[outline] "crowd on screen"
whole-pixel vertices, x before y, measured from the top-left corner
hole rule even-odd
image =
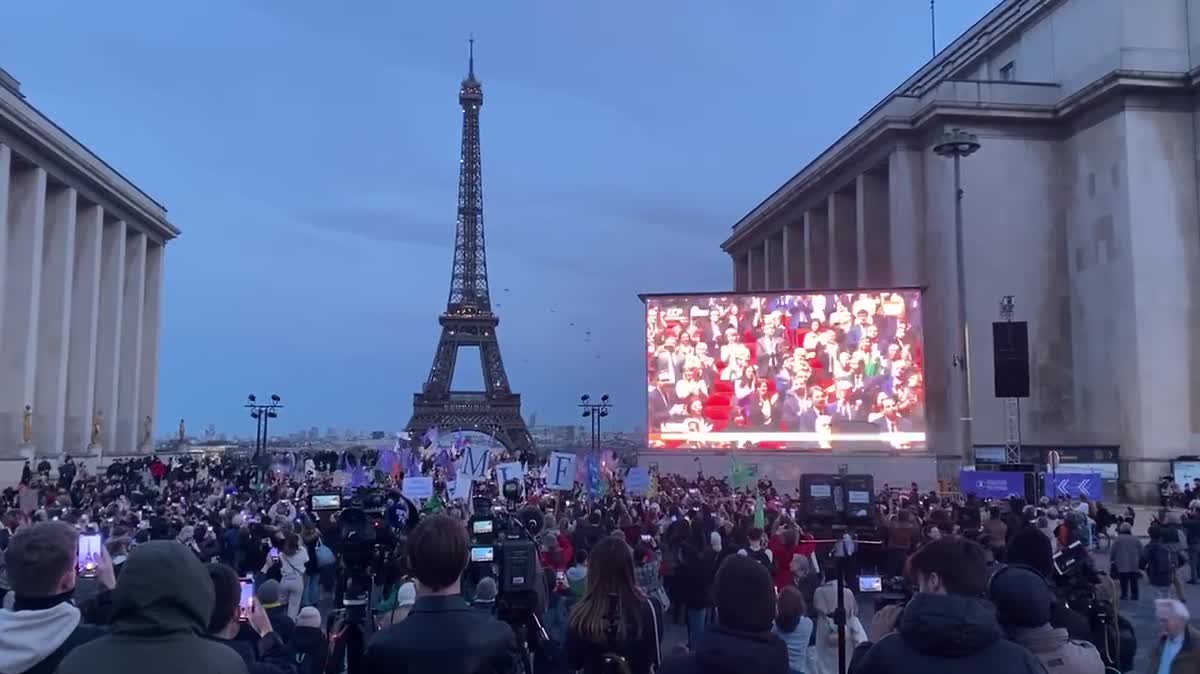
[[[828,448],[885,442],[897,449],[919,448],[925,425],[919,294],[910,291],[756,296],[650,298],[647,309],[647,343],[649,419],[652,443],[661,446],[729,448],[734,446]],[[716,432],[782,432],[814,433],[804,442],[755,442],[694,434]],[[693,434],[691,438],[669,435],[664,439],[657,434]]]

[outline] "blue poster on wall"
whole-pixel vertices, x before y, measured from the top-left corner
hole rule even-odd
[[[960,470],[960,491],[965,494],[973,494],[980,498],[992,498],[1001,499],[1013,496],[1025,496],[1024,473],[1015,472],[985,471]]]
[[[1093,499],[1103,497],[1103,488],[1102,475],[1098,473],[1060,473],[1056,475],[1045,474],[1045,495],[1051,498],[1063,496],[1074,498],[1081,496],[1086,496]]]

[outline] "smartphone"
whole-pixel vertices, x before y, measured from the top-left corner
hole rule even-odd
[[[879,576],[859,575],[859,593],[865,593],[882,592],[882,578]]]
[[[556,571],[556,588],[560,590],[565,590],[568,586],[568,582],[564,571]]]
[[[240,579],[239,621],[247,621],[251,610],[254,596],[254,590],[253,581],[248,579]]]
[[[278,560],[280,556],[280,552],[279,552],[278,548],[272,547],[269,552],[269,558],[272,560]]]
[[[640,539],[644,542],[648,543],[652,541],[653,537],[651,535],[647,534],[642,534]]]
[[[98,532],[79,535],[77,555],[77,570],[85,577],[94,577],[101,558],[102,550],[101,536]]]

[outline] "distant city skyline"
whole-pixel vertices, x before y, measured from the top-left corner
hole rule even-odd
[[[3,10],[11,25],[54,27],[56,50],[47,55],[45,30],[12,31],[0,45],[0,64],[19,80],[29,101],[167,207],[183,235],[167,247],[157,436],[170,437],[182,417],[193,435],[211,423],[224,432],[253,435],[254,423],[241,407],[246,395],[279,393],[286,406],[271,426],[274,434],[328,426],[396,432],[408,421],[412,397],[428,374],[449,284],[459,149],[458,83],[466,71],[466,34],[476,34],[476,69],[487,94],[482,116],[484,203],[490,272],[505,364],[526,416],[545,424],[575,424],[579,394],[611,394],[613,431],[645,427],[644,332],[638,292],[722,290],[731,287],[731,268],[718,247],[734,222],[823,149],[930,55],[928,0],[863,3],[798,3],[770,0],[748,10],[717,2],[607,5],[498,5],[477,1],[444,5],[357,5],[350,9],[313,0],[221,7],[130,0],[117,6],[17,4]],[[995,6],[994,0],[938,3],[942,45]]]

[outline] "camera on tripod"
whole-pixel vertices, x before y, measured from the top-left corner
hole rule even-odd
[[[538,616],[542,599],[538,589],[543,590],[537,547],[533,539],[542,529],[544,521],[541,511],[530,505],[513,514],[499,506],[494,507],[488,497],[475,497],[472,501],[472,514],[468,521],[471,542],[469,564],[467,574],[472,585],[489,576],[497,582],[496,611],[497,618],[512,625],[522,643],[532,650],[548,638]],[[507,501],[514,502],[520,486],[515,480],[508,480],[501,489]]]

